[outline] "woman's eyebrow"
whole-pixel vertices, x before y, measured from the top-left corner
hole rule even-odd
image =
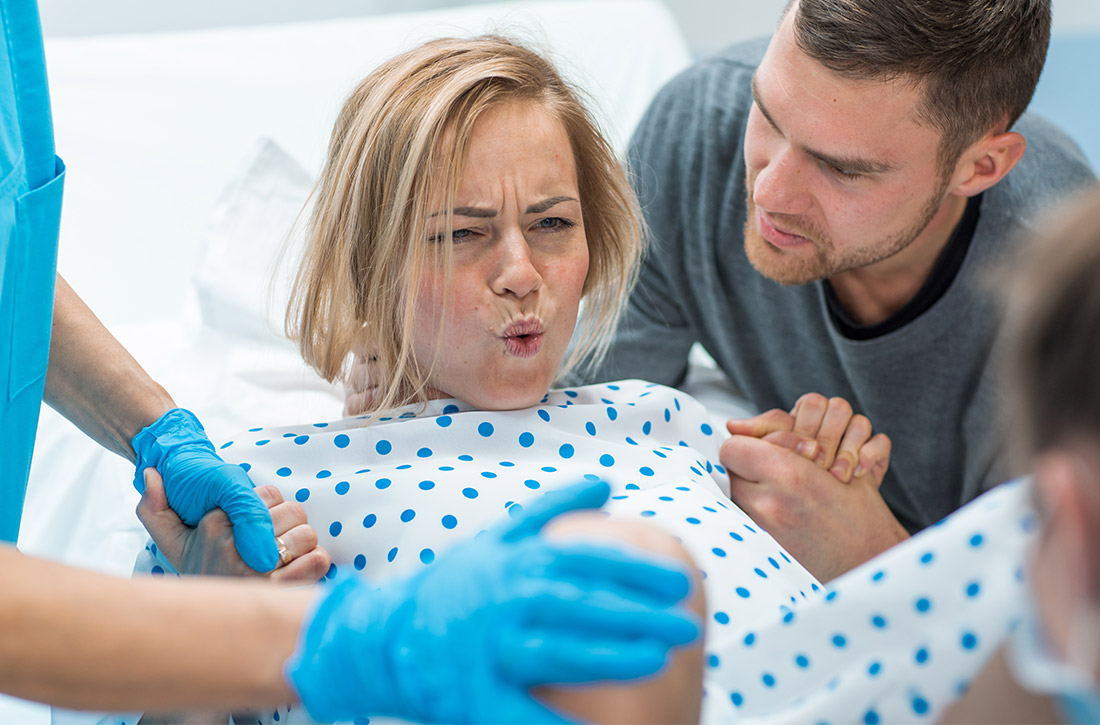
[[[578,201],[577,199],[567,196],[556,196],[533,204],[527,208],[525,213],[530,214],[535,214],[544,212],[556,205],[563,202],[570,201]]]
[[[452,210],[452,216],[460,216],[480,218],[492,218],[497,216],[497,211],[493,209],[474,207],[458,207]],[[430,216],[434,217],[446,214],[445,210],[433,212]]]

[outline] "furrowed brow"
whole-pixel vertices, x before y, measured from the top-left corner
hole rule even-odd
[[[567,196],[559,196],[549,198],[531,205],[527,208],[525,213],[530,214],[535,214],[544,212],[560,203],[570,201],[578,201],[577,199]]]

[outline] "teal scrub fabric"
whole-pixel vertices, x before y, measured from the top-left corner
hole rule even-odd
[[[38,11],[35,0],[0,0],[4,40],[0,50],[0,297],[0,541],[16,542],[45,379],[51,328],[64,166],[56,157]]]

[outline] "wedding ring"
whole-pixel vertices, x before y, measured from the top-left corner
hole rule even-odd
[[[278,536],[275,537],[280,563],[283,565],[288,565],[294,558],[286,544],[282,538]]]

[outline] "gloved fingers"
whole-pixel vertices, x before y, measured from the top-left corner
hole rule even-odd
[[[242,559],[249,567],[260,572],[268,572],[275,568],[279,560],[272,518],[267,507],[253,489],[236,486],[219,490],[214,501],[215,506],[222,509],[232,522],[236,548]]]
[[[659,671],[666,662],[671,649],[667,642],[644,639],[628,640],[603,638],[594,633],[564,633],[558,630],[546,630],[541,633],[526,630],[521,632],[502,634],[498,641],[498,664],[502,678],[522,686],[577,683],[604,680],[628,680],[651,675]]]
[[[585,481],[565,488],[551,491],[527,504],[525,510],[508,525],[504,529],[501,539],[507,542],[516,541],[536,534],[552,519],[564,513],[578,510],[599,508],[606,501],[610,493],[610,486],[604,481]]]
[[[687,644],[697,639],[701,628],[697,617],[685,607],[666,608],[652,605],[638,599],[633,592],[619,593],[609,591],[581,592],[574,598],[564,598],[559,591],[528,598],[529,606],[524,628],[553,630],[571,635],[629,640],[645,638],[671,645]]]
[[[683,565],[671,559],[650,555],[635,554],[618,548],[577,541],[544,543],[546,560],[544,577],[556,580],[571,582],[588,589],[613,589],[637,597],[643,597],[655,605],[671,605],[684,599],[691,591],[691,580]]]

